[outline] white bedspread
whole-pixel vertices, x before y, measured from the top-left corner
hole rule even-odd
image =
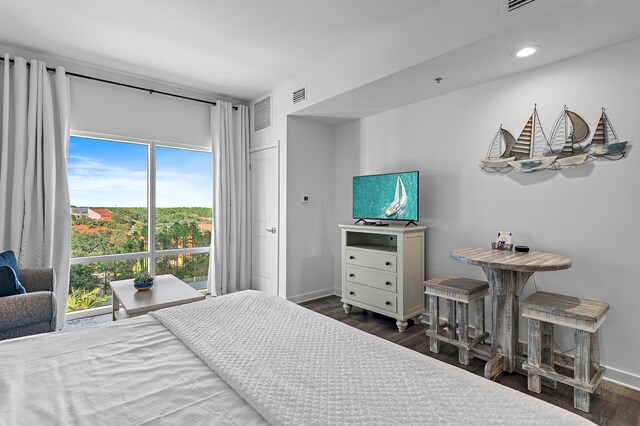
[[[403,424],[490,424],[521,425],[525,424],[558,425],[589,424],[585,419],[551,405],[424,356],[412,356],[403,351],[319,319],[302,308],[281,298],[254,291],[246,291],[180,307],[161,310],[152,314],[177,336],[267,420],[272,424],[295,425],[311,424],[320,425],[354,424],[375,425]]]
[[[206,424],[221,425],[265,425],[266,421],[234,391],[157,320],[147,315],[101,327],[40,335],[0,342],[0,425],[14,426],[19,425],[182,425],[193,426]]]

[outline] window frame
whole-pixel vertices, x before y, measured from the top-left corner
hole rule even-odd
[[[153,140],[124,136],[74,130],[70,130],[70,137],[75,137],[141,145],[146,145],[148,149],[147,156],[147,202],[148,250],[144,252],[125,253],[105,255],[70,258],[70,265],[75,265],[124,260],[147,258],[149,266],[149,273],[155,276],[156,260],[161,257],[185,254],[210,253],[211,246],[205,247],[158,250],[156,244],[156,147],[188,150],[213,154],[211,147],[206,147],[190,145],[166,141]],[[111,306],[102,307],[94,308],[65,313],[68,320],[109,313],[113,310]],[[207,290],[199,290],[205,294],[209,294]]]

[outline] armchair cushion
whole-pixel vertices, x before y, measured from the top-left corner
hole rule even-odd
[[[55,287],[55,271],[50,268],[21,269],[22,283],[29,293],[3,297],[0,298],[0,340],[47,332],[56,331],[57,300],[53,291]]]
[[[15,255],[13,251],[10,250],[0,253],[0,266],[6,265],[12,267],[17,277],[18,281],[22,281],[19,269]]]
[[[0,267],[0,297],[2,297],[20,294],[25,294],[26,291],[18,279],[16,271],[10,266],[4,265]]]

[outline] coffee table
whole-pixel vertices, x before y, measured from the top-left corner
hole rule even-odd
[[[205,299],[205,295],[194,289],[181,280],[170,274],[155,276],[153,288],[145,291],[139,291],[134,288],[133,279],[114,281],[110,283],[112,290],[113,321],[117,320],[142,315],[152,311],[164,308],[193,302]]]

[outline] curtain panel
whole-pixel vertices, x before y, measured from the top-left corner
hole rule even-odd
[[[238,106],[235,112],[230,102],[217,101],[217,105],[211,108],[212,118],[213,183],[214,190],[213,207],[213,227],[209,274],[209,291],[215,295],[221,295],[251,288],[251,233],[249,163],[249,119],[248,106]]]
[[[5,55],[3,74],[2,97],[2,136],[0,143],[0,250],[14,250],[18,258],[20,268],[46,267],[54,269],[57,277],[55,292],[58,303],[57,327],[64,327],[69,283],[69,272],[71,237],[71,224],[69,194],[67,179],[67,162],[69,138],[70,95],[68,78],[64,68],[58,66],[53,74],[48,73],[45,62],[33,60],[28,65],[25,59],[16,56],[12,67],[9,56]]]

